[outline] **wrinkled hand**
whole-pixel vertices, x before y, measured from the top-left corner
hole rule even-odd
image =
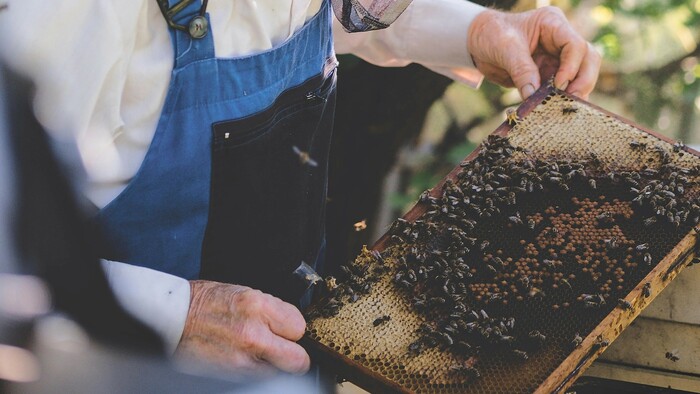
[[[539,87],[543,78],[555,75],[554,83],[557,88],[586,99],[594,87],[597,80],[602,56],[577,33],[568,22],[562,11],[554,7],[545,7],[522,13],[508,13],[491,10],[482,11],[474,20],[470,26],[467,45],[477,67],[487,79],[507,87],[517,87],[522,97],[527,98]]]
[[[305,320],[296,307],[268,294],[247,287],[208,281],[191,281],[191,303],[183,334],[177,350],[178,356],[202,361],[217,368],[238,373],[266,374],[277,369],[291,373],[305,373],[309,368],[310,360],[304,349],[295,342],[303,336],[305,329]]]

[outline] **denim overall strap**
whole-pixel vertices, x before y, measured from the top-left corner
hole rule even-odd
[[[194,61],[211,58],[215,56],[213,37],[209,15],[205,14],[207,25],[205,35],[200,38],[193,38],[188,32],[173,28],[169,29],[175,57],[174,69],[181,68]],[[201,0],[195,0],[173,16],[173,22],[181,25],[188,26],[194,17],[198,16],[202,7]],[[171,8],[176,5],[182,0],[168,0]]]
[[[294,302],[300,294],[288,291],[291,271],[303,261],[311,265],[322,257],[328,158],[335,100],[335,59],[332,40],[330,6],[325,0],[320,11],[288,39],[276,48],[255,55],[220,59],[215,57],[211,27],[203,38],[192,38],[187,32],[170,29],[176,59],[168,92],[153,140],[138,172],[121,194],[100,211],[96,219],[104,229],[111,247],[102,247],[102,258],[144,266],[190,279],[202,278],[251,286]],[[176,23],[186,25],[200,11],[198,0],[176,14]],[[304,161],[305,153],[313,159]]]

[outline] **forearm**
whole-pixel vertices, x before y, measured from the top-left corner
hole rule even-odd
[[[190,285],[187,280],[165,273],[146,268],[113,261],[102,260],[102,265],[111,287],[122,307],[135,317],[158,333],[164,341],[167,350],[171,355],[175,350],[182,335],[190,304]]]
[[[467,33],[473,20],[484,8],[475,4],[461,0],[414,0],[401,17],[387,29],[365,33],[346,33],[338,21],[334,22],[335,45],[338,53],[352,53],[376,65],[392,67],[404,66],[411,63],[419,63],[437,72],[475,87],[479,85],[483,78],[472,62],[467,45]]]

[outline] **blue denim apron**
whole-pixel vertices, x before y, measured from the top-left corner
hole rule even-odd
[[[256,55],[236,58],[215,58],[212,30],[197,40],[185,31],[170,29],[175,58],[170,85],[155,135],[140,169],[122,193],[98,213],[98,221],[106,234],[108,247],[103,248],[102,258],[148,267],[189,279],[198,278],[247,285],[296,303],[301,295],[300,289],[291,287],[292,272],[303,261],[311,264],[321,259],[324,232],[327,167],[335,102],[335,59],[332,41],[330,6],[325,1],[319,12],[281,46]],[[187,25],[200,11],[200,1],[195,1],[175,16],[175,21]],[[179,0],[169,0],[171,8]]]

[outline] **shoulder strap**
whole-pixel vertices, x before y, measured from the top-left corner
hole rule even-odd
[[[360,32],[383,29],[386,28],[396,20],[406,9],[412,0],[371,0],[371,4],[367,8],[361,4],[359,0],[332,0],[333,9],[336,16],[347,32]]]

